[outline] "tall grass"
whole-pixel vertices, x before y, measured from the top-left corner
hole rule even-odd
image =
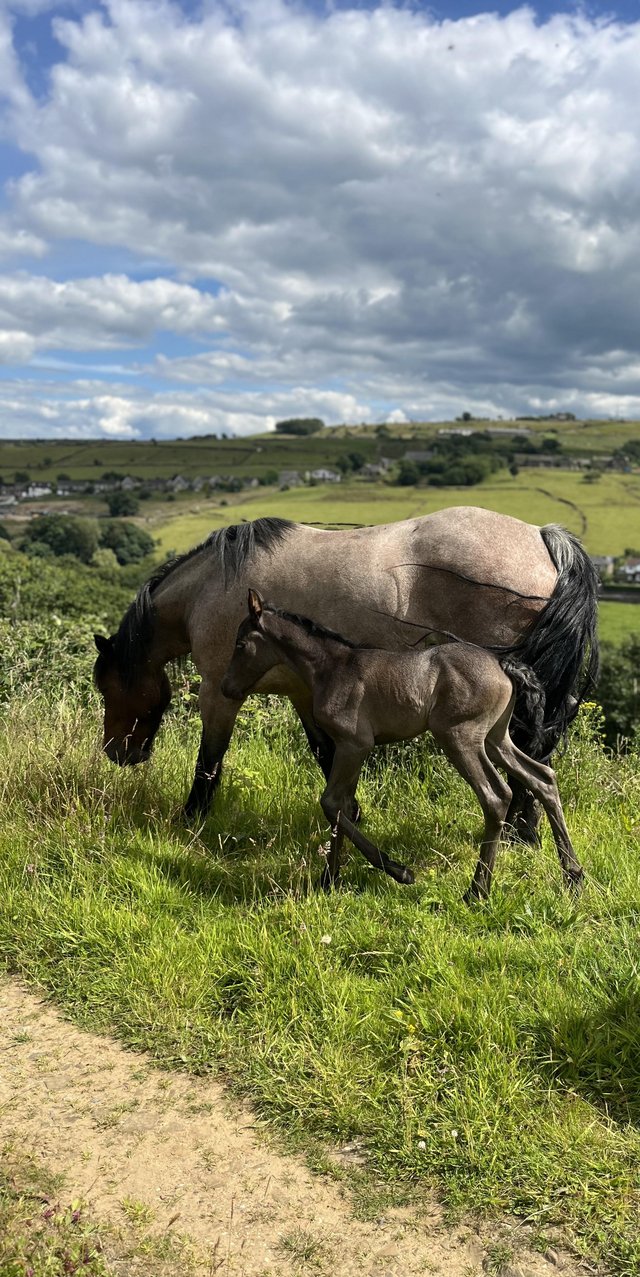
[[[490,903],[470,910],[460,900],[474,868],[481,819],[472,794],[428,743],[405,746],[374,760],[360,786],[367,831],[417,870],[417,884],[405,889],[371,870],[354,854],[345,867],[342,888],[328,897],[319,892],[320,781],[286,703],[252,701],[236,734],[215,814],[200,831],[188,831],[179,816],[196,750],[197,726],[182,704],[164,727],[153,761],[147,767],[118,771],[99,753],[99,710],[84,675],[57,681],[45,666],[28,693],[11,690],[0,723],[2,829],[0,833],[0,940],[8,967],[47,988],[80,1022],[115,1031],[129,1046],[146,1048],[167,1066],[222,1071],[284,1130],[302,1143],[361,1139],[377,1175],[439,1186],[450,1207],[493,1212],[514,1211],[541,1227],[561,1223],[579,1251],[604,1258],[619,1275],[636,1274],[640,1263],[638,1180],[640,1156],[640,985],[638,980],[640,759],[607,757],[599,744],[595,711],[584,715],[559,768],[567,818],[589,882],[577,904],[565,894],[549,833],[541,849],[503,848]]]

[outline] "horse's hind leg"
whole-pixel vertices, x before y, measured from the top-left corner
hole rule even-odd
[[[507,732],[499,743],[487,744],[490,750],[508,773],[524,784],[541,803],[548,817],[552,830],[558,854],[567,885],[574,890],[580,889],[584,876],[584,872],[577,858],[567,829],[555,774],[551,767],[530,758],[515,746]]]
[[[465,895],[465,901],[484,899],[489,896],[497,851],[512,791],[502,778],[485,753],[484,744],[478,737],[477,729],[468,733],[459,728],[454,730],[445,729],[433,734],[448,758],[474,791],[482,808],[485,824],[479,858],[472,882]]]

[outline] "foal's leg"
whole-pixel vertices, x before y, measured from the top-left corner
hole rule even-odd
[[[328,784],[321,798],[322,809],[332,825],[341,836],[344,832],[374,867],[382,869],[397,881],[405,884],[414,882],[413,874],[406,867],[391,859],[357,829],[351,818],[356,812],[355,792],[363,763],[370,750],[345,742],[339,742],[336,746],[335,757]],[[331,860],[332,852],[323,879],[323,885],[330,881],[332,885],[337,881],[338,865]],[[338,842],[336,857],[340,851]]]
[[[485,899],[489,896],[497,850],[512,792],[486,755],[483,739],[479,738],[477,729],[467,731],[463,728],[434,730],[432,725],[433,734],[448,758],[474,791],[482,807],[485,823],[479,858],[472,882],[464,897],[468,904],[473,900]]]
[[[573,890],[580,889],[584,876],[584,872],[577,858],[567,829],[554,770],[543,763],[530,758],[515,746],[507,732],[499,743],[488,744],[488,749],[511,776],[522,782],[541,803],[549,819],[566,883]]]
[[[338,884],[340,866],[340,856],[344,835],[340,822],[341,813],[346,810],[350,815],[355,807],[355,792],[362,767],[368,751],[343,744],[334,747],[333,761],[328,779],[327,785],[321,797],[321,806],[331,825],[331,836],[329,854],[321,878],[321,885],[325,891]]]

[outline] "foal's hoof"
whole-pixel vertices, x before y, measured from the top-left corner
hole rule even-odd
[[[566,885],[569,892],[574,898],[578,898],[583,890],[585,879],[585,871],[581,869],[577,872],[571,873],[566,875]]]
[[[412,871],[406,867],[401,867],[397,877],[398,882],[404,885],[411,885],[415,883],[415,877]]]

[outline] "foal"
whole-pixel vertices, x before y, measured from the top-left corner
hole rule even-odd
[[[314,721],[335,743],[335,757],[321,805],[332,826],[330,849],[321,885],[334,886],[338,879],[341,844],[345,833],[372,864],[402,883],[414,882],[412,871],[390,859],[355,827],[355,792],[363,763],[374,745],[413,738],[428,730],[479,799],[485,822],[479,860],[466,900],[488,897],[497,849],[512,791],[497,769],[497,765],[538,797],[548,816],[567,885],[578,888],[583,876],[567,831],[553,769],[523,754],[511,741],[508,730],[515,699],[513,678],[541,701],[542,693],[532,672],[505,660],[509,674],[494,654],[457,641],[420,651],[392,652],[358,646],[302,617],[267,607],[255,590],[248,591],[249,616],[240,624],[233,656],[221,686],[224,696],[242,701],[272,666],[283,664],[293,669],[312,692]]]

